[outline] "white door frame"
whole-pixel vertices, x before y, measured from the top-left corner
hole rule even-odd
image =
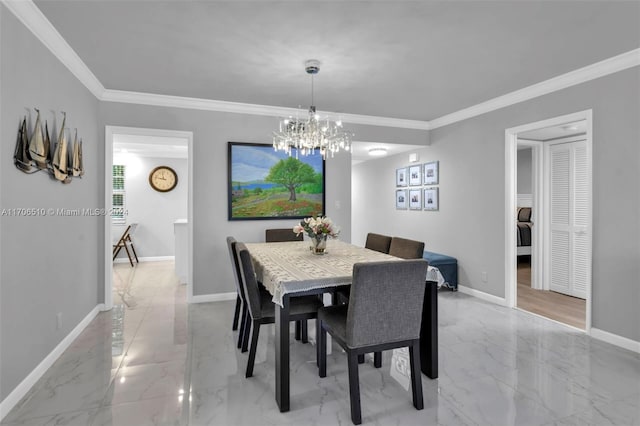
[[[544,175],[544,157],[543,142],[520,139],[516,139],[516,146],[526,146],[532,148],[532,217],[534,225],[532,229],[531,254],[531,286],[535,289],[542,289],[543,284],[542,273],[545,264],[543,254],[544,252],[542,242],[544,241],[543,237],[544,226],[546,223],[543,218],[543,208],[544,204],[542,200]],[[514,301],[517,301],[517,284],[514,291]],[[516,182],[517,180],[517,161],[516,163]],[[513,229],[515,233],[515,224]]]
[[[113,186],[112,177],[113,155],[113,135],[135,135],[157,137],[170,137],[186,139],[188,148],[188,180],[187,221],[188,252],[187,291],[187,302],[191,304],[193,296],[193,173],[193,133],[188,131],[180,131],[142,128],[113,126],[105,126],[105,173],[104,177],[105,185],[105,208],[107,212],[111,207]],[[105,215],[104,222],[105,254],[104,260],[105,270],[104,283],[105,281],[104,310],[109,310],[113,307],[112,292],[112,268],[113,264],[112,257],[112,224],[109,215]]]
[[[588,186],[593,192],[592,183],[592,109],[578,112],[515,127],[505,129],[505,269],[505,297],[507,306],[515,308],[517,301],[516,234],[516,218],[514,213],[516,209],[516,176],[517,167],[516,160],[518,139],[517,134],[542,128],[551,127],[582,120],[586,120],[586,138],[588,162]],[[592,271],[589,271],[589,276],[587,288],[585,332],[590,335],[591,327],[592,305]],[[592,196],[589,200],[589,217],[587,229],[588,234],[591,238],[590,244],[592,248],[593,240],[592,224],[593,218]],[[545,226],[545,219],[548,215],[548,206],[545,206],[543,214],[538,214],[537,222],[543,221],[541,228]],[[534,206],[543,202],[541,191],[538,191],[538,195],[534,199]],[[537,245],[537,249],[541,249],[548,254],[547,241]],[[542,236],[540,229],[537,233],[538,237]],[[541,176],[535,181],[539,185]]]

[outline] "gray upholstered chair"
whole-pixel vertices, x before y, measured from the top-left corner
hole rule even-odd
[[[359,263],[354,265],[349,304],[323,307],[318,312],[319,329],[319,377],[326,377],[326,332],[330,333],[334,339],[347,353],[351,411],[351,417],[354,424],[361,424],[361,413],[357,355],[403,347],[409,347],[413,401],[415,408],[421,410],[423,406],[419,344],[427,262],[421,259],[414,260]]]
[[[291,228],[285,228],[281,229],[265,229],[265,242],[276,242],[299,241],[303,241],[303,234],[296,235]]]
[[[243,287],[240,281],[241,279],[240,267],[235,248],[237,241],[232,237],[230,236],[226,238],[231,262],[235,280],[237,295],[234,315],[232,329],[234,331],[238,329],[238,321],[240,317],[240,313],[242,308],[242,313],[238,338],[237,347],[241,348],[246,327],[248,326],[246,318],[249,314]],[[246,351],[246,346],[243,351]]]
[[[241,276],[250,315],[251,325],[251,341],[247,366],[246,371],[246,377],[252,377],[256,352],[260,328],[261,324],[270,324],[275,323],[275,307],[270,295],[260,291],[249,252],[243,243],[237,243],[235,248],[240,265]],[[290,298],[290,321],[297,321],[317,318],[317,311],[323,305],[319,298],[315,296],[302,296]]]
[[[392,237],[384,235],[372,233],[368,233],[365,244],[365,248],[388,254],[391,245]]]
[[[267,243],[272,242],[280,242],[303,241],[303,234],[301,233],[297,235],[293,232],[292,228],[279,228],[275,229],[265,229],[265,240]],[[298,321],[295,326],[295,339],[300,340],[304,343],[308,343],[308,326],[306,321]]]
[[[368,233],[365,244],[365,248],[377,251],[383,253],[388,254],[390,246],[392,239],[392,237],[374,233]],[[338,304],[343,304],[348,303],[348,300],[350,292],[349,287],[339,288],[336,292],[336,296]],[[362,361],[364,360],[362,357]]]
[[[397,237],[393,237],[390,246],[388,254],[397,257],[405,259],[422,259],[423,257],[425,244],[422,242]]]

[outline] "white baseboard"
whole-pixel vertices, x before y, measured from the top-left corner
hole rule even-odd
[[[80,334],[102,309],[102,305],[96,305],[85,317],[26,377],[0,404],[0,420],[2,420],[26,394],[53,364],[60,356]]]
[[[462,293],[470,295],[489,302],[503,306],[507,306],[506,299],[501,297],[495,296],[472,288],[460,285],[458,285],[458,290]]]
[[[211,302],[224,301],[235,300],[237,296],[237,292],[231,292],[227,293],[220,293],[204,295],[194,295],[191,299],[191,303],[206,303]]]
[[[590,333],[593,338],[624,348],[637,353],[640,353],[640,342],[630,339],[608,332],[592,327]]]
[[[138,257],[139,262],[147,262],[162,261],[175,260],[175,256],[156,256],[154,257]],[[129,263],[129,259],[125,257],[119,257],[114,260],[113,263]]]

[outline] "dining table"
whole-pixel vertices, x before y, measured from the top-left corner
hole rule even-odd
[[[290,411],[290,401],[289,310],[291,298],[333,292],[337,287],[351,285],[353,268],[355,263],[400,260],[399,258],[338,240],[329,240],[325,252],[319,255],[311,251],[307,241],[264,243],[245,243],[252,259],[257,278],[271,294],[275,309],[275,398],[281,412]],[[430,379],[438,378],[437,320],[437,282],[426,279],[426,285],[421,328],[421,369]]]

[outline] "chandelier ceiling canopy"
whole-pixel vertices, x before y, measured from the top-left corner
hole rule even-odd
[[[291,155],[294,148],[297,157],[300,154],[304,156],[310,155],[318,151],[325,159],[329,154],[332,158],[339,150],[350,151],[353,134],[344,129],[340,120],[333,121],[326,117],[320,117],[314,104],[314,75],[320,71],[320,62],[314,59],[305,61],[305,72],[311,76],[311,104],[307,114],[303,113],[280,120],[279,129],[273,132],[273,145],[275,150],[284,151]]]

